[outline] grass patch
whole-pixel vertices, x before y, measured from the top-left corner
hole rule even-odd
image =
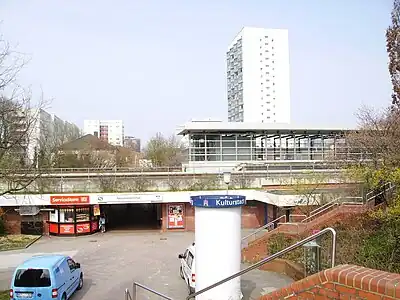
[[[5,290],[7,291],[0,291],[0,300],[8,300],[10,299],[9,294],[9,290]]]
[[[0,236],[0,251],[13,250],[24,248],[37,239],[38,239],[39,236],[29,235],[6,235],[4,236]],[[1,297],[0,300],[2,299]]]

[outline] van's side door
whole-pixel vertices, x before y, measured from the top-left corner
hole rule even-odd
[[[185,277],[185,281],[187,281],[187,265],[186,261],[189,251],[188,249],[187,249],[184,254],[184,258],[182,259],[181,260],[181,265],[184,277]]]
[[[186,264],[185,264],[186,269],[185,272],[186,282],[190,282],[192,276],[192,272],[191,268],[193,263],[194,258],[193,254],[189,251],[185,259]]]
[[[70,296],[75,291],[78,286],[79,282],[79,275],[77,270],[76,269],[76,265],[75,260],[74,262],[72,258],[68,258],[67,261],[70,273],[69,280],[69,282],[67,282],[68,287],[67,290],[67,295]]]

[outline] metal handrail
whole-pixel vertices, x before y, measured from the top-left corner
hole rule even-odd
[[[386,188],[382,191],[377,194],[374,195],[368,198],[366,198],[365,204],[367,205],[372,201],[378,196],[383,194],[389,192],[395,188],[395,185],[390,182],[387,183],[383,185],[384,188],[387,184],[388,185],[390,186]],[[367,194],[367,195],[373,192],[375,191],[371,191],[371,192]]]
[[[113,166],[109,167],[75,167],[66,168],[48,167],[39,169],[42,171],[61,172],[83,172],[98,171],[105,172],[103,171],[118,172],[132,171],[135,172],[158,172],[162,171],[171,172],[183,172],[185,165],[183,164],[182,166],[160,167],[133,166],[131,167],[117,167]],[[333,161],[333,162],[322,160],[303,160],[299,161],[293,160],[281,160],[283,161],[265,160],[263,165],[254,165],[250,163],[244,166],[251,167],[264,167],[271,166],[280,167],[288,169],[293,166],[300,167],[307,167],[319,165],[329,168],[333,167],[338,169],[337,165],[338,161]],[[33,171],[34,169],[29,168],[23,169],[11,170],[4,169],[5,172],[11,171],[24,173]],[[197,165],[195,166],[190,166],[191,169],[206,169],[210,167],[205,165],[201,166]],[[226,169],[226,168],[223,164],[220,165],[215,168]]]
[[[318,212],[302,220],[300,223],[306,223],[313,218],[314,218],[314,217],[326,212],[327,210],[331,209],[331,208],[336,206],[340,204],[337,202],[335,202],[330,205],[326,207]]]
[[[162,298],[168,300],[173,300],[172,298],[154,290],[144,285],[137,282],[133,282],[133,288],[132,297],[128,289],[125,290],[125,300],[137,300],[137,287],[139,287],[145,290]]]
[[[348,196],[350,197],[339,197],[321,206],[310,212],[309,217],[310,217],[316,214],[319,214],[319,211],[324,210],[324,208],[331,205],[332,204],[336,203],[340,203],[340,200],[343,199],[363,199],[363,197],[358,197],[356,196],[352,197]],[[348,203],[352,203],[350,202],[345,202]],[[343,201],[342,203],[344,203]]]
[[[283,215],[279,217],[255,230],[255,231],[242,238],[242,242],[252,236],[255,235],[265,229],[273,225],[279,220],[283,218],[285,223],[286,221],[286,217],[287,216]]]
[[[309,217],[310,217],[318,213],[319,213],[319,211],[324,209],[325,207],[329,206],[334,203],[338,203],[336,202],[341,198],[336,198],[338,199],[335,199],[317,208],[309,213]]]
[[[235,278],[243,275],[255,269],[257,269],[263,265],[292,251],[305,244],[314,240],[319,237],[328,233],[332,233],[332,239],[331,262],[331,268],[335,267],[336,245],[336,231],[332,228],[326,228],[314,234],[270,256],[232,275],[209,286],[190,295],[185,300],[193,299],[194,297],[204,293],[231,280]]]
[[[125,300],[133,300],[131,295],[128,289],[125,289]]]
[[[393,188],[394,185],[390,182],[386,182],[382,187],[385,189],[383,190],[387,190]],[[377,191],[373,190],[369,192],[365,195],[365,200],[366,198],[368,202],[368,199],[371,199],[377,196],[378,195],[371,195],[373,196],[369,197],[370,194],[373,194]],[[389,187],[387,188],[384,187],[386,186],[389,185]]]

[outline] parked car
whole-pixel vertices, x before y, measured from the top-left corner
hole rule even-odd
[[[180,275],[182,279],[184,279],[187,284],[189,294],[191,294],[195,292],[195,243],[192,243],[186,250],[183,254],[179,254],[178,257],[179,258],[181,263],[180,270]]]
[[[34,256],[27,260],[17,267],[11,280],[10,299],[15,300],[19,299],[42,300],[66,300],[77,290],[83,289],[83,273],[80,264],[76,262],[70,257],[62,255],[42,255],[40,256]]]

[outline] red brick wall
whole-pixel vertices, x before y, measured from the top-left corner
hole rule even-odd
[[[350,218],[355,214],[365,211],[365,207],[361,206],[348,205],[338,207],[306,223],[301,223],[283,224],[273,231],[268,232],[258,239],[250,243],[246,248],[242,250],[242,259],[247,262],[256,262],[267,256],[269,254],[267,244],[268,238],[278,233],[282,233],[293,236],[297,236],[305,234],[311,234],[313,230],[322,228],[320,227],[329,226],[338,221]]]
[[[49,235],[49,223],[48,225],[49,217],[49,212],[47,211],[42,211],[41,214],[42,214],[43,226],[43,235]]]
[[[330,299],[381,300],[400,299],[400,274],[395,274],[377,270],[351,265],[342,265],[311,276],[299,281],[295,282],[289,286],[273,292],[263,296],[259,300],[292,299]]]
[[[193,206],[188,203],[186,203],[185,206],[185,227],[187,231],[194,231],[195,229],[195,210]]]
[[[242,208],[242,218],[241,224],[242,222],[242,228],[250,229],[254,228],[258,228],[264,225],[265,223],[265,210],[264,203],[258,202],[259,201],[254,201],[254,206],[251,206],[247,205],[243,207]],[[271,212],[268,211],[270,221],[271,219],[272,221],[272,206],[268,207],[268,208]]]
[[[265,217],[265,211],[264,204],[258,201],[255,206],[246,206],[242,207],[242,227],[249,229],[253,228],[255,229],[260,227],[264,225]],[[184,215],[185,225],[185,229],[171,229],[169,230],[180,231],[184,230],[189,231],[195,231],[195,209],[189,203],[185,203],[185,210]],[[162,204],[162,226],[161,230],[164,231],[168,230],[168,214],[167,210],[168,204]],[[268,210],[268,218],[270,222],[273,217],[272,205],[269,205]]]
[[[168,230],[175,231],[194,231],[195,226],[194,217],[194,208],[189,204],[191,203],[184,203],[184,224],[185,228],[183,229],[168,229],[168,204],[161,204],[162,206],[162,223],[161,230],[164,231]]]

